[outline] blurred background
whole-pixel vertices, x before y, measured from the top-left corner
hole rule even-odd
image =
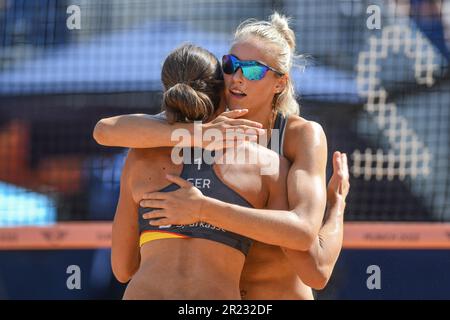
[[[160,70],[166,55],[185,41],[205,47],[219,57],[228,51],[235,28],[246,18],[266,19],[275,9],[292,17],[292,26],[297,36],[297,52],[312,56],[307,65],[294,68],[292,75],[299,95],[302,117],[321,123],[327,135],[329,154],[338,149],[349,154],[352,189],[347,201],[345,221],[450,223],[450,72],[450,0],[281,0],[275,1],[145,0],[0,0],[0,228],[47,225],[68,221],[110,221],[113,217],[118,196],[120,176],[126,149],[99,147],[92,138],[92,131],[99,118],[128,113],[159,113],[161,95]],[[446,250],[370,250],[343,250],[330,284],[316,296],[325,299],[343,299],[450,298],[450,279],[444,275],[450,267],[450,252]],[[109,249],[90,250],[0,250],[0,299],[113,299],[122,297],[123,288],[112,276],[109,260]],[[372,264],[381,265],[386,274],[386,286],[376,292],[366,288],[366,267]],[[66,269],[69,264],[78,264],[84,272],[82,290],[69,291],[66,287]],[[328,177],[332,174],[329,160]]]

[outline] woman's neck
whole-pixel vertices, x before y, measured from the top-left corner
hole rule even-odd
[[[272,109],[270,108],[263,108],[265,109],[253,110],[249,110],[248,114],[245,115],[244,118],[261,123],[262,124],[264,129],[268,129],[271,124],[273,117],[274,113]],[[273,122],[272,125],[273,127]]]

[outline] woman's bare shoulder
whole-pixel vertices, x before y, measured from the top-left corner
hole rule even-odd
[[[170,148],[131,148],[128,153],[126,161],[128,164],[129,170],[129,174],[137,172],[135,171],[142,173],[142,171],[149,172],[153,169],[169,162],[170,163]]]
[[[298,131],[302,131],[307,133],[310,132],[318,132],[323,131],[323,130],[322,126],[318,123],[314,121],[308,120],[304,118],[297,115],[289,115],[288,117],[287,130],[291,130],[290,131],[294,130],[298,132]]]
[[[285,136],[285,154],[288,158],[293,157],[297,150],[313,150],[313,149],[326,147],[327,142],[323,127],[318,123],[296,115],[289,115]]]

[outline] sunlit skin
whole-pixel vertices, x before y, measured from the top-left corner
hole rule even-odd
[[[271,245],[256,242],[246,259],[241,279],[241,287],[244,299],[313,299],[311,287],[322,288],[328,280],[341,248],[342,240],[342,217],[349,186],[347,167],[345,156],[334,159],[333,165],[334,173],[329,185],[328,194],[334,196],[327,209],[327,221],[322,225],[326,199],[325,174],[327,155],[326,138],[320,125],[295,115],[290,115],[285,134],[284,154],[291,164],[287,178],[287,202],[266,208],[274,210],[280,220],[286,219],[286,223],[293,223],[307,227],[313,240],[308,252],[289,249],[289,241],[285,240],[278,230],[272,228],[260,241],[277,244]],[[259,122],[267,129],[272,115],[272,101],[275,94],[283,90],[289,75],[280,76],[270,70],[260,81],[245,80],[240,69],[234,75],[225,75],[225,95],[226,105],[231,109],[245,108],[249,110],[242,118]],[[162,143],[171,147],[170,134],[174,128],[184,124],[176,124],[172,126],[163,125],[145,115],[131,115],[105,119],[103,129],[104,133],[99,138],[110,137],[104,144],[153,148]],[[243,227],[251,224],[252,230],[264,225],[265,214],[253,212],[249,214],[247,208],[223,206],[209,201],[204,202],[211,212],[222,212],[216,216],[203,215],[204,221],[234,232],[249,236]],[[177,223],[176,217],[189,220],[191,213],[195,222],[199,213],[190,209],[202,207],[199,203],[206,201],[201,194],[191,198],[190,187],[183,188],[165,195],[171,198],[171,204],[164,209],[165,218],[160,223]],[[272,56],[273,48],[258,39],[250,38],[234,44],[229,52],[242,60],[257,60],[276,69],[276,55]],[[144,195],[140,205],[145,206],[145,199],[152,199],[151,190]],[[342,175],[334,164],[341,163],[341,171],[345,168],[347,175]],[[232,95],[233,90],[244,92],[246,96]],[[219,220],[221,216],[233,216],[233,219]],[[289,210],[288,215],[279,210]],[[308,286],[301,282],[300,276]],[[173,208],[184,208],[177,211]]]
[[[288,188],[287,192],[288,202],[284,204],[277,203],[278,207],[267,207],[267,209],[288,210],[297,214],[299,218],[290,221],[307,226],[316,237],[321,225],[326,200],[325,173],[327,152],[325,135],[320,125],[291,114],[286,130],[284,150],[285,156],[292,164],[287,180]],[[298,276],[301,266],[288,260],[288,256],[294,257],[295,250],[286,250],[281,247],[255,242],[246,260],[240,285],[244,299],[313,299],[311,288],[305,285]],[[279,76],[274,71],[268,71],[263,79],[256,81],[245,79],[240,68],[233,75],[224,74],[226,103],[231,110],[245,108],[249,110],[244,118],[262,123],[265,129],[271,124],[273,97],[284,89],[288,75]],[[229,52],[241,60],[256,60],[275,68],[275,57],[270,54],[275,49],[256,38],[248,38],[234,44]],[[235,232],[240,227],[236,219],[234,225],[231,221],[220,220],[221,216],[236,211],[236,216],[245,215],[246,211],[235,208],[223,210],[220,205],[207,204],[201,207],[209,208],[201,215],[205,221]],[[199,207],[195,200],[182,195],[183,189],[173,193],[178,195],[179,203],[158,213],[166,217],[156,223],[173,223],[183,215],[188,216],[190,210],[179,210],[182,206],[192,208]],[[211,203],[211,201],[199,198],[197,202]],[[271,239],[267,234],[267,242],[272,244]],[[147,199],[153,199],[151,193]]]
[[[139,250],[139,230],[137,212],[144,192],[160,190],[172,182],[179,184],[183,188],[191,184],[179,177],[183,165],[175,165],[171,159],[171,148],[154,148],[150,149],[130,149],[122,174],[120,196],[113,224],[112,251],[112,267],[116,278],[122,282],[131,280],[124,294],[124,299],[240,299],[239,281],[245,257],[243,253],[238,250],[217,242],[204,239],[166,239],[147,242]],[[255,164],[216,164],[213,168],[214,172],[224,184],[238,193],[255,208],[262,209],[268,203],[286,201],[284,197],[288,164],[285,160],[280,162],[279,173],[271,176],[261,176],[259,173],[263,165],[262,161]],[[236,150],[239,154],[260,152],[264,152],[264,158],[276,161],[278,155],[272,151],[257,145],[242,144]],[[202,194],[198,189],[189,189],[194,193]],[[169,181],[165,174],[173,175]]]
[[[311,288],[307,286],[300,280],[280,247],[256,242],[252,248],[245,262],[240,285],[243,299],[265,299],[269,298],[286,299],[294,298],[301,299],[313,299]],[[231,75],[224,74],[226,103],[231,110],[246,108],[250,111],[243,117],[262,123],[267,129],[271,117],[273,96],[283,90],[287,75],[281,77],[272,71],[268,71],[264,78],[258,81],[250,81],[244,78],[240,69],[235,74]],[[239,42],[233,45],[230,52],[241,60],[257,60],[269,66],[275,67],[275,58],[269,54],[271,48],[261,41],[249,38],[244,42]],[[234,88],[243,91],[247,96],[240,97],[231,93]],[[320,138],[314,133],[314,144],[320,144]]]
[[[237,72],[231,75],[224,74],[225,88],[225,98],[227,106],[232,110],[245,108],[249,110],[243,117],[263,124],[266,129],[272,112],[272,101],[275,94],[281,92],[284,88],[287,75],[281,76],[270,70],[266,74],[264,78],[260,80],[254,81],[247,80],[242,74],[241,68]],[[256,60],[274,68],[276,59],[268,53],[272,47],[266,46],[259,40],[251,38],[243,42],[239,42],[232,46],[230,53],[242,60]],[[236,89],[243,92],[247,95],[243,97],[233,94],[231,91]]]

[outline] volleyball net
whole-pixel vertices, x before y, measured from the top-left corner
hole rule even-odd
[[[275,9],[292,17],[292,27],[296,33],[297,52],[311,56],[307,63],[294,68],[292,73],[301,106],[301,115],[322,125],[327,135],[329,153],[339,150],[349,155],[351,192],[347,200],[346,221],[450,222],[449,160],[450,92],[449,62],[450,18],[449,1],[284,0],[280,1],[135,0],[23,1],[0,2],[0,227],[15,227],[43,225],[69,221],[112,221],[118,196],[120,176],[126,149],[99,147],[92,139],[92,129],[99,118],[126,113],[155,113],[159,111],[161,95],[160,70],[166,55],[183,42],[191,42],[204,47],[220,57],[229,50],[234,29],[246,18],[266,19]],[[332,174],[329,160],[327,178]]]

